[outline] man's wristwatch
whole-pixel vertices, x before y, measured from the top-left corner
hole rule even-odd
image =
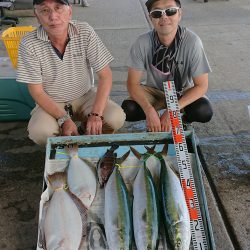
[[[57,124],[58,122],[59,127],[62,127],[64,123],[66,120],[71,119],[71,118],[69,114],[65,114],[65,115],[57,119]]]

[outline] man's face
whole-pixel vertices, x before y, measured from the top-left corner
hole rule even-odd
[[[177,9],[179,10],[173,10],[177,12],[171,16],[167,16],[165,13],[161,15],[162,16],[158,18],[154,18],[152,13],[151,15],[150,13],[150,18],[153,25],[158,34],[158,35],[163,36],[170,35],[175,33],[178,27],[178,25],[181,19],[181,9]],[[151,12],[155,10],[164,10],[173,7],[178,7],[175,1],[173,0],[161,0],[155,2],[152,7]]]
[[[43,4],[36,5],[34,6],[35,10],[35,14],[39,22],[43,27],[50,37],[51,36],[59,36],[65,34],[68,30],[68,26],[70,19],[71,21],[72,14],[72,10],[71,6],[65,5],[57,2],[53,0],[47,0],[42,3]]]

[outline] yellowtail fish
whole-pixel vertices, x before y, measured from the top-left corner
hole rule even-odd
[[[181,186],[179,177],[177,175],[170,166],[169,163],[168,165],[159,153],[159,158],[162,164],[161,166],[160,185],[162,204],[165,229],[167,233],[169,242],[172,248],[176,250],[189,250],[190,246],[191,236],[190,220],[188,208],[186,204],[184,193]]]
[[[79,250],[84,241],[86,235],[87,223],[87,210],[73,194],[68,190],[66,172],[58,172],[48,176],[48,180],[50,185],[54,192],[49,202],[44,221],[43,229],[44,233],[45,247],[46,250],[53,250],[57,249],[64,250]]]
[[[115,167],[105,187],[105,222],[105,229],[108,245],[110,250],[130,250],[132,246],[132,220],[131,203],[127,188],[123,180],[118,167]]]
[[[89,208],[91,205],[95,197],[96,193],[97,186],[97,182],[95,173],[94,166],[91,166],[91,162],[88,161],[84,159],[79,158],[78,153],[78,148],[75,144],[73,147],[68,149],[69,152],[71,157],[68,168],[68,176],[67,180],[69,188],[72,193],[79,198],[85,207]]]
[[[158,245],[159,223],[159,203],[154,182],[150,172],[145,165],[141,167],[138,173],[134,182],[133,189],[133,193],[134,197],[133,202],[133,216],[134,234],[136,245],[138,250],[142,250],[149,249],[153,250],[157,249]]]

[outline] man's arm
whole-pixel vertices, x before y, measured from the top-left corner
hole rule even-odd
[[[186,91],[185,91],[183,95],[180,99],[179,101],[179,105],[180,109],[182,109],[186,107],[188,105],[192,103],[197,100],[203,96],[204,96],[208,89],[208,73],[204,73],[206,74],[203,74],[194,78],[193,77],[194,86]]]
[[[88,118],[86,130],[86,134],[101,134],[102,132],[102,121],[101,117],[106,106],[108,98],[109,97],[112,85],[112,74],[111,70],[109,66],[107,66],[98,72],[97,71],[98,79],[98,83],[96,96],[94,104],[91,112],[94,113],[98,114],[99,116],[89,116]]]
[[[56,119],[60,118],[66,114],[66,111],[58,106],[56,102],[48,96],[46,92],[43,89],[42,84],[28,84],[28,88],[31,95],[37,104],[46,112]],[[64,123],[62,127],[62,135],[68,136],[73,135],[78,135],[77,128],[74,122],[70,119],[69,119],[64,122]]]
[[[186,91],[184,93],[182,97],[180,98],[179,103],[179,108],[182,109],[184,108],[195,101],[203,96],[207,92],[208,86],[208,74],[206,73],[194,78],[193,77],[194,86]],[[162,115],[160,119],[161,121],[162,127],[162,131],[169,131],[171,126],[170,123],[169,114],[168,116],[168,111],[166,108],[166,110]]]
[[[157,112],[147,99],[141,86],[140,87],[140,83],[143,73],[143,71],[139,71],[132,68],[129,68],[128,72],[128,76],[127,85],[128,91],[133,100],[137,102],[140,105],[144,112],[146,116],[147,127],[148,131],[155,132],[160,132],[161,130],[161,126],[159,116]]]

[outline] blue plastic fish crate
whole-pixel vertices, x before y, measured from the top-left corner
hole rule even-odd
[[[75,144],[78,144],[78,155],[82,158],[90,158],[97,159],[103,156],[107,150],[114,144],[118,144],[119,148],[115,151],[119,157],[129,150],[129,146],[133,146],[138,151],[142,153],[146,151],[144,146],[146,145],[151,146],[156,145],[155,150],[159,152],[167,142],[169,144],[168,155],[171,157],[175,157],[175,151],[173,143],[172,134],[170,133],[132,133],[130,134],[120,134],[104,135],[92,136],[56,137],[48,138],[46,150],[46,162],[58,159],[67,159],[68,156],[65,154],[64,147]],[[208,210],[206,197],[202,177],[201,168],[201,164],[198,156],[196,143],[193,131],[186,131],[185,134],[189,153],[191,153],[192,157],[191,163],[198,197],[203,221],[208,244],[208,249],[216,249],[215,246],[211,222]],[[192,243],[189,249],[193,249]],[[46,184],[43,189],[43,192],[46,188]],[[164,249],[163,247],[158,249]]]

